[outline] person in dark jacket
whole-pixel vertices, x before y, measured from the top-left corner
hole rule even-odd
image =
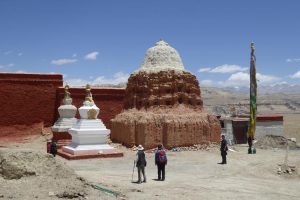
[[[226,138],[225,140],[225,135],[220,136],[222,137],[220,151],[221,151],[222,161],[222,162],[218,164],[227,164],[226,155],[227,157],[227,152],[228,148]]]
[[[147,164],[145,156],[144,149],[142,145],[139,145],[137,149],[138,149],[137,155],[136,166],[138,170],[138,179],[137,183],[141,183],[142,182],[141,177],[141,173],[143,176],[143,182],[146,182],[146,179],[145,168]]]
[[[56,143],[52,140],[50,148],[50,153],[55,157],[57,153],[57,147]]]
[[[165,167],[167,164],[167,158],[166,153],[163,149],[162,145],[160,143],[157,148],[157,150],[155,154],[155,165],[157,165],[158,175],[158,180],[160,181],[164,181],[165,179]]]

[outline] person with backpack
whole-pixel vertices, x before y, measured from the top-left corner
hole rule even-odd
[[[167,164],[167,158],[165,150],[164,151],[161,144],[159,144],[157,148],[157,150],[155,154],[155,165],[157,165],[158,175],[158,180],[160,181],[164,181],[165,179],[165,167]]]
[[[136,166],[138,170],[138,179],[137,183],[141,184],[140,183],[142,182],[141,179],[141,173],[143,176],[143,182],[147,182],[146,181],[145,168],[147,164],[145,156],[144,149],[142,145],[139,145],[137,148],[138,151],[137,154]]]
[[[227,164],[227,162],[226,158],[228,149],[227,142],[225,138],[225,135],[220,136],[222,137],[220,151],[221,151],[222,161],[222,162],[218,164]]]

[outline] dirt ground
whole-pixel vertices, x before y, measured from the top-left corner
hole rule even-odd
[[[288,164],[296,166],[296,171],[291,174],[277,175],[278,165],[284,162],[286,151],[283,149],[257,149],[257,154],[251,155],[247,154],[247,146],[245,145],[231,147],[234,151],[228,151],[228,165],[219,165],[221,157],[217,147],[212,148],[208,150],[195,151],[167,152],[168,158],[168,164],[166,168],[166,180],[163,182],[155,180],[157,176],[153,153],[146,153],[146,157],[148,162],[146,169],[147,183],[140,184],[132,183],[133,161],[134,161],[136,152],[123,147],[119,147],[124,153],[124,157],[120,158],[108,158],[68,161],[60,157],[56,157],[55,160],[61,161],[74,170],[77,175],[82,177],[90,183],[120,194],[117,199],[228,199],[280,199],[300,199],[300,176],[299,172],[300,166],[300,149],[290,150],[288,158]],[[10,149],[33,149],[39,151],[46,151],[45,137],[37,137],[32,141],[26,139],[27,143],[19,144],[1,144],[2,149],[4,145]],[[0,181],[0,199],[25,199],[15,194],[21,193],[21,190],[29,190],[29,187],[19,187],[11,190],[3,185],[5,183]],[[116,199],[113,195],[102,191],[95,190],[89,192],[84,199]],[[133,180],[137,181],[137,172],[135,167]],[[21,185],[17,180],[13,180],[15,184]],[[12,192],[10,196],[4,195],[8,192]],[[60,199],[62,198],[50,197],[48,199]],[[70,187],[73,183],[68,179]],[[48,190],[44,190],[40,192],[47,192],[48,196]],[[41,199],[38,195],[35,199]]]

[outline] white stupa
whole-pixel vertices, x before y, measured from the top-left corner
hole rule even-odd
[[[146,72],[147,73],[156,73],[160,71],[175,70],[173,71],[180,72],[185,71],[181,58],[177,50],[172,47],[166,42],[163,40],[159,40],[155,45],[155,46],[148,49],[144,58],[144,61],[140,67],[135,73],[142,71]]]
[[[66,85],[65,88],[63,103],[58,109],[59,114],[60,116],[53,126],[51,128],[53,132],[58,134],[60,133],[64,134],[65,133],[76,124],[77,120],[75,117],[77,110],[77,108],[73,105],[72,104],[72,98],[71,98],[68,85]]]
[[[106,128],[101,119],[96,118],[99,114],[100,109],[96,106],[92,98],[91,89],[89,85],[87,85],[86,90],[86,95],[85,100],[82,107],[79,108],[80,118],[76,124],[68,131],[72,136],[72,141],[70,145],[62,147],[62,151],[76,156],[77,155],[98,154],[109,153],[114,152],[114,148],[107,144],[107,138],[110,133],[110,130]]]

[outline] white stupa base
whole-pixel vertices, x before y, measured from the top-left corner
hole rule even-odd
[[[52,127],[53,128],[51,128],[53,132],[66,132],[71,128],[77,123],[77,119],[75,118],[59,118]]]
[[[80,119],[74,127],[68,130],[72,137],[72,144],[77,145],[89,145],[102,144],[106,144],[107,142],[107,138],[110,133],[110,130],[106,128],[101,120],[97,119],[91,119],[93,120],[85,119]]]
[[[96,130],[90,129],[81,130],[77,129],[70,129],[69,132],[71,134],[72,138],[72,143],[78,145],[85,145],[102,144],[106,144],[107,142],[107,136],[109,135],[110,131],[109,129]]]
[[[79,111],[81,118],[72,128],[67,131],[72,137],[72,141],[70,145],[64,146],[58,150],[58,155],[70,160],[75,159],[83,159],[103,157],[118,157],[123,156],[123,153],[118,151],[107,143],[107,138],[110,133],[110,130],[106,128],[102,121],[96,118],[99,113],[99,109],[93,102],[85,101],[83,106],[79,109]]]
[[[63,151],[72,155],[79,155],[96,154],[104,154],[115,153],[116,151],[116,149],[111,146],[107,144],[93,145],[77,145],[71,144],[68,146],[61,147]]]

